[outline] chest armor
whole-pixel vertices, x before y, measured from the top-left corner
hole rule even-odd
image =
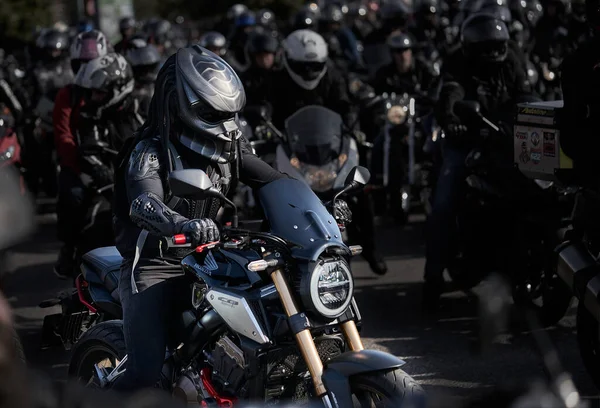
[[[192,165],[184,160],[173,145],[169,143],[169,152],[174,170],[189,169],[199,169],[205,171],[217,189],[224,194],[228,193],[231,182],[231,164],[204,163],[199,166],[197,162]],[[178,198],[171,195],[167,201],[167,205],[176,212],[189,219],[207,218],[216,219],[219,210],[221,206],[220,200],[213,198],[208,198],[201,200],[196,200],[185,198]]]

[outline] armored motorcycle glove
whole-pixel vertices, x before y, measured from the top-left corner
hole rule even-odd
[[[345,228],[346,223],[352,222],[352,213],[347,203],[343,200],[338,199],[335,203],[334,212],[334,217],[339,225],[342,232]]]
[[[205,218],[203,219],[196,219],[186,222],[183,226],[181,232],[191,238],[191,242],[192,246],[196,246],[220,240],[220,235],[218,227],[212,219]]]

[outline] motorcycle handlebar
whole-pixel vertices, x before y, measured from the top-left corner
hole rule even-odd
[[[178,234],[169,238],[164,238],[167,248],[192,248],[192,241],[191,237],[185,234]],[[204,249],[211,248],[217,245],[220,241],[214,241],[208,243],[197,246],[195,249],[196,252],[203,252]]]

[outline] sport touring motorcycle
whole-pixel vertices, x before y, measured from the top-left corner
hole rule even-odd
[[[285,141],[277,146],[275,168],[299,180],[303,180],[320,198],[330,200],[335,192],[341,190],[344,186],[344,181],[352,169],[359,164],[358,150],[356,141],[343,133],[343,122],[340,114],[321,106],[308,106],[299,110],[287,119],[285,123],[286,132]]]
[[[237,399],[271,402],[279,400],[319,400],[327,407],[376,406],[423,406],[424,395],[419,385],[399,367],[405,363],[394,356],[378,351],[364,349],[357,327],[361,317],[353,297],[354,282],[349,264],[350,257],[359,253],[361,247],[349,247],[344,244],[336,221],[319,199],[304,182],[288,178],[280,179],[262,188],[259,193],[270,232],[253,232],[238,228],[236,206],[215,189],[204,171],[190,169],[171,172],[169,180],[171,190],[176,196],[196,198],[216,197],[233,208],[232,227],[224,227],[222,241],[192,248],[185,235],[165,238],[162,244],[172,248],[189,248],[190,253],[179,262],[190,279],[190,307],[179,318],[165,360],[160,385],[187,403],[231,407]],[[126,357],[121,321],[107,321],[94,326],[83,335],[73,349],[70,375],[107,387],[125,370]],[[121,258],[114,247],[96,249],[86,255],[82,267],[86,281],[102,281],[103,275],[118,274]],[[370,177],[366,169],[357,167],[349,171],[345,186],[338,195],[362,189]],[[105,298],[111,297],[107,288]]]

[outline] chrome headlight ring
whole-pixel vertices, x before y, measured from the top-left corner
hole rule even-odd
[[[354,286],[353,278],[348,264],[342,260],[337,260],[333,261],[319,261],[311,273],[309,286],[310,296],[310,300],[315,311],[324,317],[330,319],[335,319],[344,313],[352,301]]]

